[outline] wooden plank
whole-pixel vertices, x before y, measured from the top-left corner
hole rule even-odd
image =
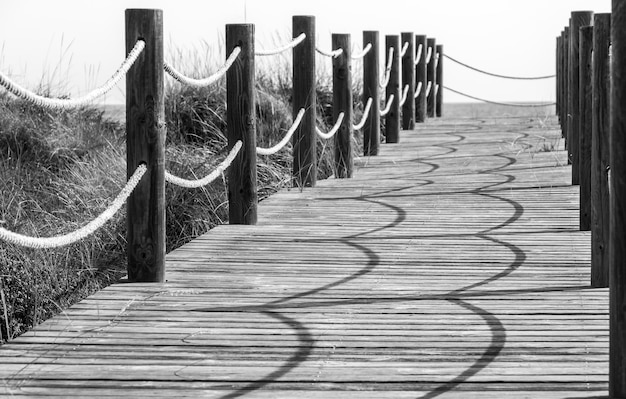
[[[5,382],[0,394],[61,397],[104,396],[310,398],[334,397],[359,398],[449,397],[454,398],[590,397],[607,395],[609,344],[608,290],[589,287],[590,233],[578,231],[578,188],[569,185],[569,169],[554,117],[545,125],[527,118],[504,118],[481,121],[442,119],[406,132],[402,147],[382,145],[378,157],[358,160],[354,178],[319,181],[314,189],[283,191],[259,203],[258,225],[223,225],[167,255],[168,282],[150,284],[116,283],[0,348],[0,376]]]

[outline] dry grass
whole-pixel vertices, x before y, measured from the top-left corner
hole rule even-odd
[[[50,236],[72,231],[90,221],[106,207],[119,191],[126,179],[125,160],[125,129],[121,123],[104,118],[102,110],[87,108],[70,111],[48,111],[5,96],[0,96],[0,225],[12,231],[35,236]],[[0,318],[0,340],[7,340],[18,335],[81,299],[125,275],[126,211],[122,210],[98,232],[81,242],[58,249],[34,250],[0,242]],[[184,177],[199,177],[209,173],[226,155],[225,86],[223,82],[203,90],[185,88],[170,82],[166,89],[166,119],[168,130],[165,167],[174,174]],[[203,188],[190,190],[167,185],[167,250],[172,250],[217,225],[227,222],[227,197],[224,181],[217,181]],[[268,146],[280,140],[291,123],[290,60],[282,58],[271,73],[258,72],[257,140],[260,146]],[[258,158],[259,198],[265,198],[281,188],[291,184],[291,145],[275,156]],[[174,54],[174,65],[185,73],[205,77],[216,63],[204,64],[181,53],[179,58]],[[332,98],[327,76],[320,76],[321,84],[318,90],[319,123],[325,130]],[[332,143],[319,143],[319,179],[332,175]]]

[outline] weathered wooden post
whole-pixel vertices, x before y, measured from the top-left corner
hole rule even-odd
[[[563,105],[562,108],[562,136],[565,142],[565,146],[568,156],[568,164],[571,160],[569,156],[568,130],[568,126],[571,118],[569,114],[569,42],[569,26],[566,26],[564,30],[563,49],[563,59],[562,96]]]
[[[389,61],[389,49],[393,48],[390,76],[386,89],[386,100],[393,94],[394,98],[391,107],[385,118],[385,135],[387,143],[398,143],[400,139],[400,103],[401,99],[400,80],[400,54],[401,50],[400,39],[399,35],[386,35],[386,65]]]
[[[379,52],[379,31],[363,31],[363,45],[366,46],[369,42],[372,47],[368,53],[364,56],[363,63],[363,97],[366,102],[368,98],[372,98],[372,102],[367,121],[363,129],[364,141],[363,143],[365,156],[378,155],[380,140],[380,107],[379,84],[380,81],[379,68],[380,57]]]
[[[404,93],[404,89],[408,86],[408,91],[406,99],[402,107],[402,129],[407,130],[413,130],[415,127],[415,102],[413,101],[415,94],[415,38],[413,32],[401,32],[401,45],[403,49],[406,43],[408,43],[405,54],[401,57],[402,65],[402,93]]]
[[[591,286],[596,287],[608,287],[609,282],[608,265],[609,225],[610,224],[608,179],[609,157],[609,130],[610,73],[609,62],[610,29],[611,16],[608,12],[594,15],[593,54],[592,69],[593,73],[592,84],[592,142],[591,165],[591,238],[592,242],[591,261]]]
[[[427,40],[426,35],[415,35],[415,45],[418,52],[417,56],[420,58],[416,59],[415,74],[416,87],[417,85],[420,89],[415,100],[415,116],[417,124],[425,122],[427,115],[427,100],[426,96],[427,78],[427,73],[426,71],[427,67],[426,63],[427,47]],[[419,51],[420,47],[422,51]]]
[[[579,102],[580,98],[580,93],[579,76],[580,72],[579,63],[579,31],[580,27],[590,25],[593,12],[589,11],[576,11],[571,14],[570,34],[569,41],[569,89],[568,108],[571,119],[568,125],[568,156],[571,160],[572,168],[572,185],[578,185],[580,176],[579,153],[580,153],[579,144],[580,116],[579,112],[580,108]]]
[[[436,48],[437,57],[436,60],[436,87],[437,89],[435,93],[436,97],[435,103],[436,105],[436,116],[440,118],[443,114],[443,58],[443,45],[437,45]]]
[[[315,16],[292,16],[292,33],[295,38],[303,33],[307,35],[305,40],[293,49],[293,118],[304,107],[305,113],[299,126],[294,133],[292,140],[293,146],[293,185],[299,187],[315,187],[317,178],[317,153],[316,114],[317,108],[315,59],[316,43]]]
[[[427,50],[430,55],[427,66],[427,81],[429,85],[431,85],[430,91],[427,96],[427,117],[435,117],[436,105],[435,89],[436,81],[436,39],[432,38],[427,38]]]
[[[579,58],[579,124],[579,181],[580,185],[579,196],[580,201],[579,216],[579,226],[581,231],[589,231],[591,223],[591,155],[592,133],[592,89],[591,62],[593,39],[593,26],[585,26],[580,28],[579,33],[579,41],[580,45]]]
[[[561,86],[560,81],[562,72],[561,69],[561,50],[562,32],[561,35],[556,38],[556,58],[555,56],[556,64],[556,97],[556,114],[560,123],[560,117],[561,95]]]
[[[126,35],[126,55],[133,48],[138,40],[145,41],[145,48],[126,75],[126,115],[127,177],[131,176],[140,164],[146,164],[147,171],[127,201],[128,279],[132,282],[163,282],[165,274],[165,188],[164,154],[165,132],[164,101],[163,11],[153,9],[127,9],[125,13]]]
[[[340,113],[344,112],[344,117],[339,129],[335,136],[335,176],[338,178],[352,178],[353,166],[352,143],[353,120],[352,102],[353,104],[352,94],[351,61],[351,39],[349,34],[332,34],[332,50],[343,49],[342,54],[337,57],[333,58],[333,117],[336,121]]]
[[[243,144],[241,149],[228,170],[229,224],[257,224],[257,205],[258,201],[257,190],[255,90],[254,35],[254,24],[227,24],[226,29],[226,54],[230,54],[235,47],[241,47],[241,53],[226,74],[228,148],[232,148],[237,141],[241,140]]]
[[[610,319],[609,386],[609,396],[613,398],[626,398],[626,232],[626,115],[624,111],[626,107],[626,65],[626,2],[619,0],[612,0],[611,42],[612,46],[611,65],[610,134],[610,236],[609,243]]]

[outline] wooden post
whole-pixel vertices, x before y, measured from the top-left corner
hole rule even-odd
[[[390,109],[385,118],[385,135],[387,143],[398,143],[400,139],[400,103],[401,99],[400,80],[400,50],[401,52],[400,37],[397,35],[386,35],[386,65],[388,62],[389,52],[389,48],[394,47],[391,65],[390,78],[386,90],[386,99],[393,95],[394,99]]]
[[[257,224],[257,202],[256,131],[254,40],[254,24],[227,24],[226,29],[226,54],[230,54],[235,47],[241,47],[241,53],[226,74],[228,149],[232,148],[237,141],[241,140],[244,144],[228,170],[229,224]]]
[[[561,95],[560,91],[561,87],[560,80],[562,72],[561,69],[561,50],[562,32],[561,35],[557,37],[556,42],[556,84],[556,114],[560,122],[560,110],[561,102],[560,95]]]
[[[421,45],[422,50],[419,59],[415,68],[416,86],[419,86],[420,81],[422,83],[419,94],[415,100],[415,106],[416,122],[421,123],[425,122],[427,115],[426,91],[427,83],[426,61],[427,47],[427,39],[425,35],[416,35],[415,42],[416,50]]]
[[[142,162],[147,165],[147,171],[127,201],[128,279],[132,282],[163,282],[165,274],[165,206],[164,153],[165,134],[163,58],[163,10],[145,9],[127,9],[125,13],[126,33],[126,55],[141,38],[145,43],[145,48],[126,75],[126,117],[127,177],[131,176]]]
[[[579,196],[580,201],[579,214],[579,226],[581,231],[589,231],[591,224],[591,155],[592,133],[592,87],[591,62],[593,39],[593,26],[580,27],[579,34],[580,51],[579,54],[579,83],[580,87],[579,110],[579,181],[580,185]]]
[[[402,68],[402,93],[404,93],[404,89],[408,84],[408,93],[405,101],[402,107],[402,130],[413,130],[415,127],[415,102],[413,101],[415,92],[415,38],[413,32],[401,32],[401,47],[402,49],[407,42],[408,46],[403,58],[401,56]]]
[[[592,96],[592,142],[591,165],[591,238],[592,242],[591,261],[591,286],[596,287],[608,287],[608,253],[610,213],[609,208],[608,169],[609,165],[609,126],[610,76],[609,61],[610,27],[611,15],[607,13],[594,15],[593,53],[592,68],[593,73]]]
[[[352,177],[353,167],[352,142],[353,122],[353,113],[352,109],[353,105],[352,90],[351,65],[351,39],[349,34],[332,34],[332,50],[344,49],[341,55],[333,59],[333,117],[336,121],[339,114],[343,111],[344,117],[339,129],[335,136],[335,176],[338,178],[348,178]]]
[[[435,93],[436,97],[436,116],[440,118],[443,114],[443,51],[443,45],[437,45],[436,48],[437,57],[436,70],[436,80],[437,82],[436,87],[437,89]]]
[[[380,108],[379,83],[380,81],[379,68],[380,57],[379,52],[379,31],[363,31],[363,45],[366,46],[369,42],[372,47],[368,53],[364,56],[363,63],[363,100],[367,102],[367,99],[372,98],[372,103],[367,121],[363,129],[364,141],[364,156],[378,155],[380,140]]]
[[[562,108],[562,136],[565,142],[565,146],[568,156],[568,164],[570,160],[568,148],[569,146],[567,132],[568,134],[568,126],[570,121],[569,108],[569,104],[568,100],[569,96],[569,25],[564,28],[563,51],[563,59],[562,96],[563,105]]]
[[[435,117],[436,105],[435,89],[436,81],[436,39],[432,38],[427,38],[427,52],[430,51],[431,55],[430,61],[427,66],[427,82],[430,82],[432,86],[430,92],[427,97],[427,117]]]
[[[316,113],[317,109],[315,49],[316,45],[315,16],[293,16],[292,21],[293,36],[296,37],[303,33],[307,35],[305,40],[293,49],[293,111],[294,119],[300,109],[305,108],[305,114],[299,126],[294,133],[292,140],[293,146],[293,184],[297,187],[315,187],[317,178],[317,154]]]
[[[626,106],[626,55],[626,2],[619,0],[612,0],[611,41],[612,45],[611,66],[610,133],[610,231],[609,248],[610,314],[609,389],[609,396],[613,398],[626,398],[626,244],[626,175],[626,114],[624,110]]]
[[[580,108],[579,103],[580,97],[579,72],[579,31],[580,27],[590,25],[593,12],[589,11],[574,11],[571,15],[569,46],[569,91],[568,106],[569,112],[572,117],[568,126],[568,158],[571,159],[572,169],[572,185],[579,185],[580,170],[579,159],[579,150]]]

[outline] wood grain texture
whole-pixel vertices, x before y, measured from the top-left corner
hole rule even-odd
[[[591,230],[591,156],[592,134],[592,62],[593,36],[593,26],[580,27],[579,34],[579,41],[580,45],[579,58],[579,125],[579,168],[580,200],[580,229],[586,231]]]
[[[578,231],[578,189],[569,184],[570,173],[555,117],[527,117],[520,118],[431,120],[405,135],[402,146],[382,144],[378,157],[357,160],[354,178],[321,180],[314,189],[281,191],[260,203],[258,225],[222,225],[167,255],[168,281],[162,284],[118,284],[108,287],[0,348],[0,394],[76,397],[133,396],[235,398],[550,398],[599,397],[608,394],[608,290],[589,288],[590,233]],[[554,152],[542,151],[545,140],[558,144]]]
[[[299,126],[294,133],[292,140],[293,146],[293,182],[295,187],[314,187],[317,180],[317,144],[316,121],[317,102],[316,87],[317,80],[316,75],[316,33],[314,16],[293,16],[292,22],[293,26],[293,36],[296,37],[303,33],[307,35],[305,40],[293,49],[293,111],[294,119],[300,109],[305,108],[305,114]]]
[[[402,127],[403,130],[413,130],[415,125],[415,102],[413,101],[415,92],[415,38],[413,32],[401,32],[401,46],[404,47],[405,43],[409,43],[404,57],[401,57],[401,62],[402,94],[406,86],[408,85],[408,92],[406,101],[401,108]]]
[[[432,88],[427,98],[427,116],[431,118],[436,116],[436,101],[435,86],[437,78],[436,75],[436,64],[435,60],[436,56],[436,38],[427,38],[427,52],[430,51],[432,55],[430,61],[427,65],[427,82],[432,82]]]
[[[339,178],[348,178],[352,177],[354,164],[352,151],[353,119],[352,69],[351,62],[351,38],[349,34],[333,34],[331,40],[333,50],[339,49],[343,49],[342,54],[333,59],[333,120],[337,120],[340,113],[344,112],[344,117],[338,131],[334,136],[335,152],[335,176]]]
[[[592,141],[591,164],[591,228],[592,236],[591,286],[596,287],[608,287],[609,279],[608,251],[610,214],[609,209],[609,187],[608,183],[609,161],[609,113],[610,91],[610,65],[609,53],[610,39],[610,13],[594,14],[593,60],[592,105]]]
[[[560,67],[560,46],[561,36],[556,37],[555,57],[556,85],[556,115],[560,117],[560,78],[561,74]]]
[[[164,280],[165,268],[165,199],[164,156],[165,134],[163,62],[163,12],[159,10],[137,9],[128,9],[125,14],[127,55],[139,39],[145,40],[145,48],[126,75],[126,128],[127,176],[131,176],[142,162],[147,165],[147,171],[127,201],[127,233],[128,277],[130,281],[152,282]]]
[[[373,47],[363,58],[363,102],[372,97],[372,102],[368,118],[363,129],[363,140],[364,156],[378,155],[380,143],[380,91],[379,87],[380,77],[380,43],[378,31],[363,31],[363,43],[365,47],[369,42]]]
[[[571,117],[569,113],[569,42],[569,26],[564,27],[563,52],[563,95],[562,120],[561,124],[562,128],[562,136],[565,140],[565,147],[566,151],[569,151],[568,132],[568,127]],[[570,159],[568,156],[568,163],[570,163]]]
[[[626,115],[624,111],[626,104],[626,2],[613,0],[612,5],[611,34],[611,74],[610,123],[610,175],[609,179],[610,201],[609,265],[610,297],[610,337],[609,392],[612,397],[621,398],[626,397],[626,247],[624,243],[626,239]]]
[[[227,106],[227,133],[229,150],[233,147],[237,141],[242,141],[243,145],[228,170],[229,224],[256,224],[258,200],[257,185],[256,123],[255,67],[254,56],[255,51],[254,40],[254,24],[227,24],[226,29],[226,53],[230,54],[236,46],[241,48],[240,54],[226,74]]]
[[[437,117],[442,117],[443,113],[443,103],[444,91],[443,84],[444,86],[443,75],[444,58],[443,53],[443,45],[438,44],[436,47],[437,58],[436,73],[437,90],[435,99],[436,111],[435,113]]]
[[[400,82],[401,61],[400,52],[401,50],[400,35],[386,35],[385,40],[386,56],[385,65],[389,64],[389,49],[394,48],[392,56],[390,78],[385,91],[385,97],[387,101],[391,95],[395,96],[393,102],[389,111],[385,117],[385,143],[397,143],[400,141],[401,117],[401,106],[400,108],[401,94]]]
[[[426,91],[427,83],[427,67],[426,63],[427,47],[427,39],[426,35],[415,35],[415,45],[417,49],[421,44],[422,50],[419,61],[415,67],[416,85],[418,85],[420,81],[422,84],[420,92],[418,96],[415,100],[415,106],[416,122],[421,123],[425,122],[427,115]]]
[[[579,153],[580,107],[579,103],[580,99],[580,84],[579,78],[580,74],[579,57],[579,31],[581,27],[590,25],[593,12],[589,11],[575,11],[571,13],[569,43],[569,55],[568,84],[569,88],[568,95],[568,112],[571,117],[571,123],[568,123],[568,149],[570,156],[572,167],[572,185],[578,185],[580,176]]]

